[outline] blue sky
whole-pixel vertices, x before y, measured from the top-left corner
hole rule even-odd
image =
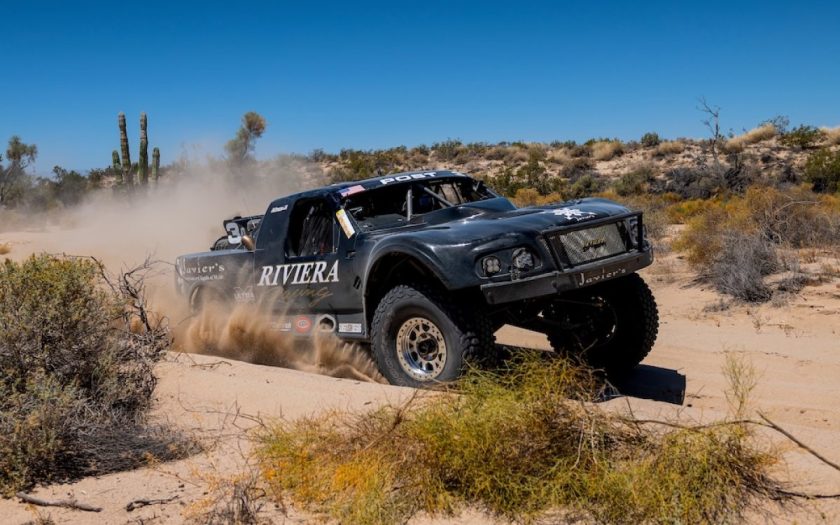
[[[117,112],[127,112],[133,156],[137,151],[137,123],[141,110],[149,114],[150,145],[160,147],[164,164],[186,151],[219,154],[245,111],[256,110],[268,119],[268,128],[256,151],[262,159],[279,153],[413,145],[453,138],[470,141],[585,139],[600,135],[634,140],[650,129],[668,137],[704,135],[696,100],[700,95],[722,108],[722,127],[739,131],[777,114],[787,114],[795,124],[839,125],[840,117],[840,3],[836,2],[466,2],[155,2],[0,2],[4,21],[0,44],[0,142],[15,134],[39,146],[37,173],[47,174],[55,163],[74,170],[106,166],[118,143]]]

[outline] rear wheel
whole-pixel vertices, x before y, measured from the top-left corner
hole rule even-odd
[[[475,355],[493,347],[493,333],[489,323],[466,313],[465,309],[430,290],[404,285],[399,285],[390,290],[381,300],[373,316],[372,329],[372,350],[380,371],[391,384],[416,387],[429,386],[436,383],[452,381],[460,375],[466,364]]]
[[[619,376],[629,371],[643,360],[650,351],[656,339],[658,330],[658,310],[653,296],[648,286],[640,276],[635,274],[565,294],[543,311],[544,322],[548,325],[547,336],[555,351],[597,368],[603,369],[610,375]]]

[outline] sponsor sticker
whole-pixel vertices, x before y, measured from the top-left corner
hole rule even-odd
[[[257,286],[275,286],[280,285],[284,288],[288,285],[298,285],[316,283],[330,283],[339,281],[338,272],[338,261],[334,261],[328,271],[328,261],[310,261],[312,262],[284,264],[263,267]]]
[[[434,177],[437,175],[437,172],[425,172],[423,173],[418,173],[402,175],[391,177],[387,177],[380,180],[380,184],[385,185],[396,182],[406,182],[412,180],[416,180]]]
[[[608,271],[605,269],[597,270],[590,272],[583,272],[579,274],[578,286],[584,286],[593,284],[602,281],[618,277],[627,273],[627,268],[619,268],[614,270]]]
[[[255,296],[254,292],[253,287],[242,288],[236,287],[234,290],[234,298],[235,302],[240,303],[251,303],[255,302]]]
[[[280,319],[270,322],[269,326],[271,330],[285,332],[290,332],[292,329],[292,323],[285,318],[280,318]]]
[[[362,327],[361,323],[340,323],[338,332],[343,333],[351,333],[358,334],[362,333]]]
[[[346,211],[343,209],[341,209],[336,212],[336,217],[341,227],[348,239],[353,237],[355,234],[355,230],[348,216]]]
[[[596,216],[596,213],[587,211],[583,211],[579,209],[575,208],[563,207],[565,208],[561,208],[553,210],[547,210],[557,216],[563,216],[567,220],[581,221],[592,217]]]
[[[295,333],[304,334],[309,333],[312,328],[313,323],[311,319],[307,316],[302,315],[295,317],[293,324]]]
[[[275,213],[285,211],[288,209],[288,205],[282,205],[284,206],[279,206],[271,208],[270,213]]]

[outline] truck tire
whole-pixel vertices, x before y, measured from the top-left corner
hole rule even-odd
[[[467,363],[477,354],[492,347],[494,340],[492,328],[487,320],[468,314],[465,309],[433,292],[418,286],[398,285],[390,290],[381,300],[374,313],[372,323],[372,352],[381,373],[391,384],[414,387],[425,387],[457,379]]]
[[[644,359],[653,347],[658,331],[658,310],[653,296],[648,286],[638,274],[633,274],[566,294],[543,313],[544,318],[555,325],[546,333],[554,351],[604,371],[610,376],[619,377],[630,371]]]

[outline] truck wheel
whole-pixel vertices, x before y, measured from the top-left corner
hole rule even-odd
[[[555,351],[605,371],[612,376],[619,376],[628,372],[646,357],[656,340],[658,328],[658,310],[653,296],[648,286],[638,274],[631,275],[565,294],[542,313],[543,317],[552,327],[546,334]]]
[[[436,383],[455,380],[461,373],[468,359],[493,345],[493,332],[488,322],[469,315],[457,305],[443,299],[433,292],[405,285],[399,285],[390,290],[381,300],[374,314],[372,324],[372,350],[380,371],[391,384],[415,387],[429,386]]]

